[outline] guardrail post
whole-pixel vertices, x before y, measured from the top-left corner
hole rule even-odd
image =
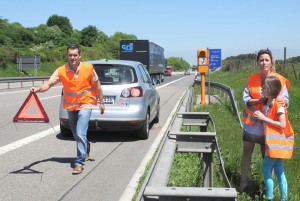
[[[203,181],[204,187],[213,187],[213,154],[211,153],[203,153],[203,166],[204,170],[203,175]]]

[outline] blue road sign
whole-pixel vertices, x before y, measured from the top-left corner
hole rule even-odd
[[[209,68],[210,70],[214,70],[220,67],[221,67],[222,60],[221,59],[221,49],[209,49]]]

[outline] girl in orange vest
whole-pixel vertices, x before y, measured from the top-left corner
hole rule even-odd
[[[259,120],[262,121],[266,139],[265,140],[265,154],[262,169],[264,177],[266,188],[266,195],[269,201],[273,199],[273,195],[274,183],[272,177],[272,170],[273,168],[278,181],[281,195],[281,201],[287,200],[287,183],[286,178],[284,172],[283,163],[282,159],[289,159],[292,157],[294,141],[294,133],[288,119],[288,115],[286,109],[283,104],[276,101],[276,99],[281,89],[281,83],[279,79],[275,76],[270,76],[265,79],[262,89],[262,94],[266,97],[268,97],[265,102],[264,109],[264,115],[260,110],[254,111],[254,117]]]

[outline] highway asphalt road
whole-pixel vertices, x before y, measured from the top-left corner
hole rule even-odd
[[[0,89],[0,96],[1,103],[0,110],[0,201],[13,200],[29,200],[33,201],[48,200],[86,200],[115,201],[119,200],[123,193],[155,139],[160,132],[174,107],[179,99],[187,88],[193,83],[194,76],[185,76],[180,74],[165,78],[165,82],[157,85],[157,89],[161,97],[160,121],[158,124],[154,124],[150,131],[150,136],[148,140],[137,140],[131,133],[119,132],[89,132],[88,136],[91,143],[91,158],[95,160],[86,162],[83,173],[79,175],[71,175],[72,170],[71,165],[76,154],[76,150],[75,141],[71,138],[65,138],[60,134],[58,114],[61,89],[60,85],[54,87],[45,93],[38,93],[38,96],[50,120],[50,123],[13,123],[13,118],[23,103],[29,93],[29,87],[8,89]]]

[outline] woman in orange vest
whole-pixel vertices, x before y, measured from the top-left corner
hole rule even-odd
[[[238,192],[243,192],[247,185],[248,179],[248,172],[249,172],[251,163],[253,150],[256,143],[260,145],[262,154],[263,157],[265,145],[265,138],[263,129],[260,123],[253,116],[254,111],[259,110],[263,111],[263,103],[265,99],[261,92],[261,86],[265,78],[269,76],[274,75],[279,78],[282,84],[280,95],[277,97],[277,101],[284,103],[287,107],[289,103],[288,90],[290,84],[288,80],[274,71],[272,70],[273,60],[272,54],[270,50],[263,50],[258,51],[257,58],[257,64],[260,69],[260,72],[253,74],[249,77],[247,85],[245,88],[243,96],[244,103],[246,107],[243,120],[243,151],[241,163],[241,177],[240,184],[238,188]]]
[[[84,162],[89,159],[90,145],[87,139],[87,132],[89,120],[91,116],[91,112],[94,105],[97,105],[97,97],[101,103],[99,105],[101,114],[104,114],[103,92],[98,77],[91,64],[84,63],[80,61],[81,55],[80,47],[77,45],[69,45],[67,49],[67,55],[66,55],[68,63],[58,68],[52,75],[48,81],[38,87],[33,87],[29,90],[33,92],[44,92],[56,84],[61,82],[63,86],[63,108],[67,109],[70,127],[77,145],[77,156],[74,162],[74,166],[72,174],[82,174]]]
[[[266,138],[265,141],[265,154],[262,169],[264,177],[266,188],[266,195],[269,201],[273,199],[273,195],[274,183],[272,177],[272,170],[273,168],[278,181],[281,196],[280,200],[283,201],[287,200],[287,183],[286,178],[284,173],[284,169],[282,159],[291,159],[293,153],[294,137],[294,133],[292,128],[288,119],[288,115],[285,107],[280,103],[275,100],[280,92],[281,88],[281,83],[279,79],[275,76],[270,76],[265,79],[264,84],[262,90],[262,94],[267,97],[264,107],[263,114],[260,110],[254,111],[254,118],[263,122],[263,125]]]

